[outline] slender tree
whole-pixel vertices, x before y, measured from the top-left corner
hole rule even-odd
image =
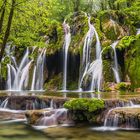
[[[4,35],[3,41],[1,46],[0,59],[0,63],[2,59],[2,58],[4,54],[4,52],[8,38],[10,34],[10,31],[13,17],[14,13],[15,5],[16,1],[14,0],[12,0],[11,8],[10,11],[8,19],[7,27]]]
[[[0,10],[1,15],[0,20],[0,35],[2,32],[2,28],[4,20],[5,12],[5,11],[7,0],[4,0],[2,6]]]

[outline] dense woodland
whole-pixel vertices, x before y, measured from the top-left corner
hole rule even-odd
[[[88,29],[87,21],[87,17],[85,17],[85,13],[92,16],[92,22],[95,26],[99,35],[101,42],[103,48],[106,48],[103,56],[104,62],[104,82],[113,82],[112,76],[110,73],[110,66],[112,62],[112,53],[109,46],[113,41],[120,40],[119,45],[117,46],[119,58],[119,62],[121,77],[122,81],[126,82],[131,81],[132,85],[132,88],[136,88],[140,87],[140,63],[139,59],[140,53],[140,36],[136,34],[138,28],[140,28],[140,0],[0,0],[0,62],[4,56],[4,51],[7,43],[17,47],[18,52],[16,52],[18,57],[22,54],[26,47],[31,47],[35,46],[43,48],[44,46],[47,50],[46,52],[48,57],[56,54],[63,46],[63,41],[64,33],[62,25],[63,21],[66,19],[71,28],[72,38],[70,49],[71,54],[77,56],[73,58],[75,58],[79,61],[83,44],[83,39]],[[60,86],[60,82],[59,83],[61,71],[55,71],[52,67],[52,72],[48,77],[50,76],[49,87],[46,88],[54,88],[54,85]],[[3,78],[6,74],[4,67],[8,60],[4,60],[3,65],[3,72],[2,76]],[[74,76],[68,81],[70,82],[73,81],[77,82],[78,78]],[[72,83],[70,88],[74,88],[78,85]],[[115,27],[110,21],[111,18],[115,21]],[[70,75],[74,74],[75,70],[71,70]],[[108,87],[105,83],[105,88],[108,89]],[[77,77],[79,72],[76,72]],[[46,83],[48,80],[46,77]]]

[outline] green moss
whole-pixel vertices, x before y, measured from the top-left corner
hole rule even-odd
[[[76,110],[85,111],[85,110],[89,112],[95,112],[96,111],[104,108],[104,101],[103,100],[95,99],[88,99],[82,98],[84,99],[73,99],[69,101],[67,101],[64,105],[64,107],[70,110]]]
[[[129,84],[124,83],[126,82],[120,82],[122,83],[118,83],[116,89],[122,91],[131,91],[131,85]]]
[[[4,77],[5,81],[7,77],[7,72],[8,68],[7,70],[7,64],[11,63],[10,62],[10,58],[9,57],[5,57],[3,61],[1,63],[1,69],[0,67],[1,71],[1,75],[3,79]]]
[[[60,90],[62,87],[62,74],[58,74],[60,75],[56,75],[49,80],[49,81],[45,83],[44,88],[44,89],[49,90]]]
[[[104,82],[113,82],[114,80],[113,76],[114,78],[113,74],[112,67],[112,62],[109,60],[103,60],[103,70]]]
[[[127,39],[125,39],[125,43],[123,43],[123,49],[124,47],[126,48],[125,57],[125,73],[128,74],[129,77],[132,85],[134,89],[135,88],[136,88],[140,87],[140,60],[139,62],[140,58],[140,51],[139,46],[140,48],[139,43],[140,45],[140,36],[130,36],[132,37],[128,37],[128,41]]]
[[[47,51],[46,51],[48,55],[53,54],[57,51],[63,47],[63,42],[64,34],[63,29],[61,24],[57,22],[53,22],[52,24],[51,22],[46,32],[46,40],[45,40],[47,43]]]
[[[103,100],[95,99],[96,98],[92,99],[88,99],[84,98],[82,99],[73,99],[69,101],[67,101],[64,105],[64,107],[68,109],[73,112],[72,115],[72,119],[75,121],[81,122],[82,121],[87,121],[91,123],[97,123],[98,121],[98,119],[97,119],[102,110],[103,108],[104,110],[105,104]]]
[[[127,36],[123,37],[119,43],[116,48],[119,48],[117,49],[121,50],[131,47],[131,43],[132,44],[139,38],[136,36]]]

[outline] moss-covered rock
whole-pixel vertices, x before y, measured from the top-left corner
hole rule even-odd
[[[105,84],[107,82],[113,82],[114,81],[114,77],[112,69],[112,62],[109,60],[103,60],[103,75]]]
[[[59,74],[52,77],[54,78],[51,78],[46,84],[45,82],[44,89],[49,90],[55,90],[53,91],[57,90],[61,90],[62,88],[62,74],[61,73]]]
[[[133,87],[136,88],[140,87],[140,60],[139,62],[140,58],[140,51],[139,47],[140,41],[140,36],[130,36],[132,37],[127,37],[129,38],[122,41],[122,42],[124,41],[125,42],[123,46],[124,47],[126,47],[127,48],[125,54],[125,73],[129,75],[127,76],[129,76]]]
[[[69,101],[67,101],[64,105],[64,107],[70,110],[86,110],[90,112],[94,112],[100,109],[104,108],[104,101],[103,100],[95,99],[88,99],[82,98],[84,99],[73,99]]]
[[[131,83],[121,82],[120,84],[119,82],[116,86],[116,89],[122,91],[131,91]]]
[[[95,99],[88,99],[84,98],[82,99],[73,99],[69,101],[67,101],[64,105],[65,108],[69,109],[72,115],[72,119],[75,121],[86,121],[90,122],[94,123],[93,122],[97,123],[97,120],[99,116],[100,112],[105,106],[105,104],[103,100]]]

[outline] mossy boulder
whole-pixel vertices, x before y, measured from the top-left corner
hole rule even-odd
[[[64,105],[65,108],[69,109],[69,111],[70,111],[72,115],[72,119],[77,122],[86,121],[90,122],[91,123],[97,123],[98,121],[99,115],[104,108],[105,106],[105,104],[103,100],[95,99],[88,99],[85,98],[81,99],[73,99],[69,101],[67,101]]]
[[[124,26],[119,22],[119,17],[117,12],[112,10],[113,11],[104,11],[100,12],[99,17],[101,24],[101,29],[107,39],[110,40],[114,41],[119,39],[128,34],[128,31],[126,31]]]
[[[116,89],[122,91],[131,91],[131,83],[127,82],[121,82],[116,85]]]
[[[125,51],[125,57],[124,55],[125,59],[124,57],[125,63],[125,74],[129,74],[128,75],[132,84],[133,88],[137,88],[140,87],[140,60],[139,62],[140,58],[140,51],[139,46],[140,48],[139,44],[140,46],[140,35],[136,36],[131,36],[126,38],[128,39],[123,39],[121,43],[122,47],[120,48],[126,48]]]
[[[114,81],[114,77],[112,67],[112,62],[109,60],[103,60],[103,75],[105,84],[107,82],[113,82]]]

